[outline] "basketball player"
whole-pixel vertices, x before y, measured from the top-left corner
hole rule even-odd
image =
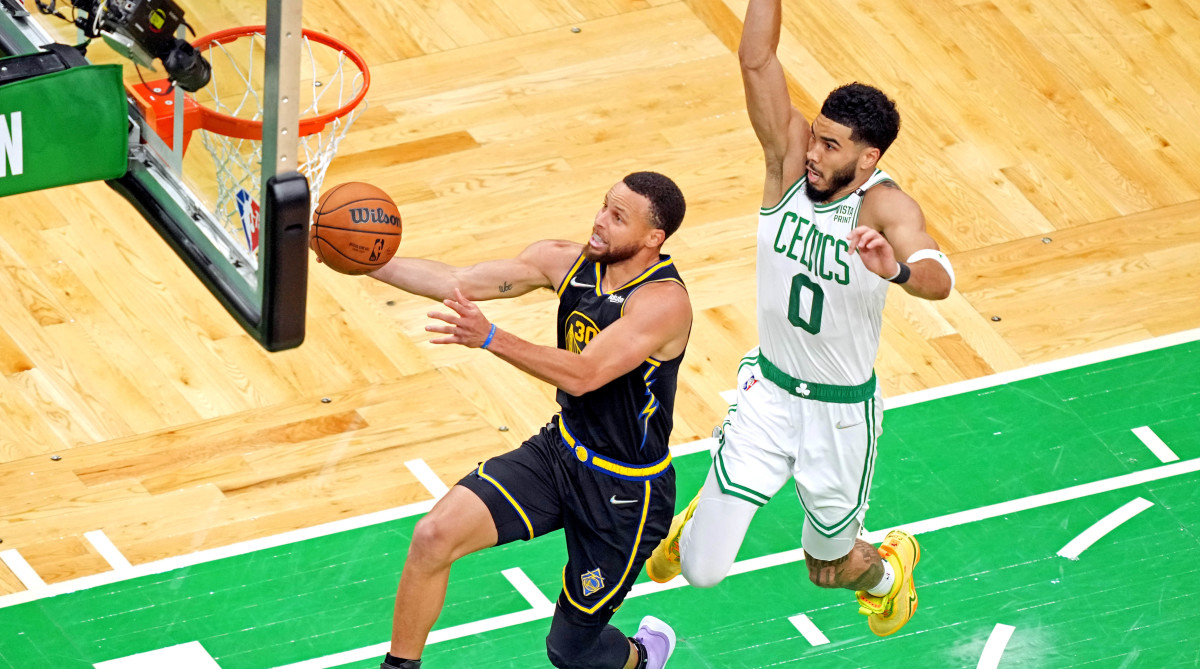
[[[647,564],[647,575],[661,583],[682,572],[691,584],[708,588],[722,581],[732,564],[754,514],[792,477],[804,511],[802,541],[810,580],[819,587],[853,589],[871,630],[882,637],[894,633],[910,619],[918,604],[912,572],[921,555],[916,538],[900,530],[890,532],[879,549],[857,538],[866,508],[882,414],[881,394],[872,369],[878,349],[884,303],[890,281],[918,298],[945,299],[954,285],[951,266],[927,231],[920,206],[876,166],[899,132],[899,116],[892,101],[875,88],[854,82],[830,93],[812,125],[790,102],[784,71],[776,53],[780,34],[781,0],[749,0],[739,52],[749,116],[765,154],[766,175],[758,226],[757,281],[759,345],[740,362],[737,399],[723,423],[719,449],[700,494],[673,522],[671,530]]]
[[[429,314],[440,322],[425,329],[445,335],[432,342],[481,348],[557,388],[561,412],[516,450],[490,459],[459,481],[416,526],[396,596],[391,649],[381,667],[418,668],[427,637],[442,608],[452,562],[471,552],[564,529],[568,555],[563,584],[546,642],[548,655],[555,667],[611,669],[643,667],[662,669],[675,645],[674,632],[664,623],[648,615],[632,639],[607,623],[630,589],[646,558],[667,532],[674,508],[675,476],[668,448],[677,375],[693,321],[689,298],[671,258],[659,252],[663,243],[679,226],[686,210],[683,195],[671,179],[653,172],[629,174],[607,192],[586,245],[558,240],[535,242],[513,259],[483,262],[463,269],[424,259],[394,258],[371,276],[406,291],[441,301],[454,312]],[[516,296],[544,287],[558,293],[557,348],[535,345],[491,324],[473,301]]]

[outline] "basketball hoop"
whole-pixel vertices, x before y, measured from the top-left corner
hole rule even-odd
[[[213,164],[190,172],[210,174],[203,190],[211,194],[215,190],[213,207],[230,237],[244,244],[251,253],[257,251],[259,203],[261,188],[266,36],[265,25],[230,28],[198,38],[192,44],[213,65],[210,83],[185,102],[183,147],[187,147],[191,132],[197,130]],[[348,129],[366,107],[364,101],[370,82],[369,70],[362,57],[342,41],[314,30],[302,30],[299,97],[298,150],[302,159],[297,169],[308,179],[312,206],[316,205],[325,173]],[[130,88],[148,111],[168,145],[174,145],[170,126],[173,118],[164,80]],[[188,165],[203,159],[192,154],[184,155]]]

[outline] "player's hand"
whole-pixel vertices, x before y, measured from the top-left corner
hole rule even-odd
[[[878,230],[865,226],[858,226],[850,232],[847,238],[852,253],[857,251],[863,263],[869,270],[885,279],[894,276],[899,269],[899,265],[895,258],[893,249],[888,241]]]
[[[437,312],[431,311],[428,316],[447,325],[434,324],[426,326],[425,331],[448,335],[430,340],[434,344],[458,344],[473,348],[481,347],[490,332],[491,324],[474,302],[464,297],[460,290],[455,288],[455,297],[443,300],[443,304],[453,310],[454,313]]]

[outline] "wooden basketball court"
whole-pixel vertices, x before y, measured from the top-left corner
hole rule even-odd
[[[482,351],[429,345],[425,313],[437,305],[365,279],[311,266],[307,339],[299,349],[269,355],[245,334],[137,213],[103,183],[5,197],[0,235],[0,497],[0,549],[16,549],[46,584],[67,581],[113,568],[85,533],[100,530],[135,565],[430,499],[431,492],[404,463],[421,459],[448,485],[481,460],[517,445],[554,413],[553,390]],[[953,296],[935,305],[891,291],[877,371],[887,397],[1200,327],[1196,258],[1200,253],[1200,15],[1184,0],[815,1],[786,3],[781,53],[797,104],[811,117],[830,88],[854,80],[875,84],[896,98],[904,125],[882,165],[922,204],[932,233],[952,258],[959,280]],[[667,244],[689,286],[697,316],[680,383],[673,444],[705,438],[723,414],[739,357],[755,344],[754,229],[762,172],[761,154],[745,113],[736,53],[744,0],[441,0],[423,3],[308,0],[303,21],[359,48],[373,70],[369,106],[342,144],[325,182],[368,181],[391,193],[405,220],[400,253],[462,264],[513,254],[537,238],[585,239],[604,192],[627,172],[650,169],[672,176],[689,199],[684,227]],[[482,306],[498,325],[535,342],[553,344],[554,295],[544,292]],[[184,2],[198,33],[264,20],[261,2]],[[0,563],[0,596],[28,586]],[[98,42],[88,57],[106,63],[119,61]],[[42,22],[69,41],[73,32],[48,19]]]

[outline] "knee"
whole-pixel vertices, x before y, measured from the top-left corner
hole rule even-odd
[[[562,648],[551,645],[551,640],[548,636],[547,641],[547,655],[551,664],[558,669],[573,669],[579,666],[579,662],[580,656],[576,649],[568,648]]]
[[[450,534],[450,528],[438,518],[427,516],[416,523],[409,549],[408,560],[431,566],[444,566],[452,561],[453,540]]]
[[[727,574],[730,565],[718,564],[696,560],[683,559],[681,563],[682,573],[684,577],[691,586],[699,588],[711,588],[721,583]]]
[[[546,639],[547,651],[547,656],[552,665],[559,669],[578,669],[590,666],[586,664],[591,646],[579,643],[580,639],[569,639],[555,634],[553,629]]]

